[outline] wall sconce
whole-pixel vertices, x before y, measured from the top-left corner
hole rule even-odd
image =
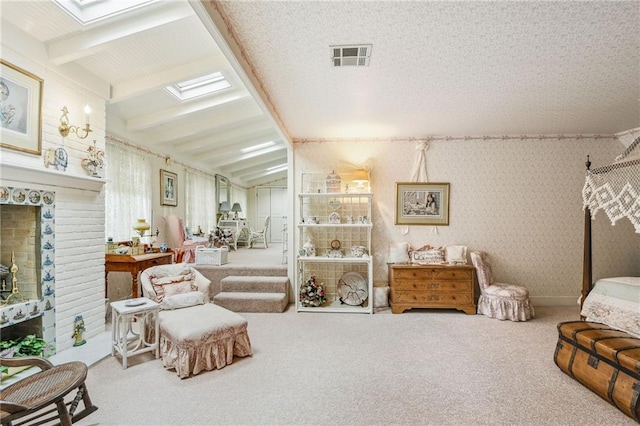
[[[234,212],[234,220],[238,220],[238,213],[243,211],[239,203],[237,202],[235,202],[231,210],[232,211]]]
[[[61,109],[62,113],[63,113],[60,118],[60,124],[58,128],[59,132],[63,137],[67,137],[69,133],[75,133],[81,139],[85,139],[92,130],[89,123],[89,118],[91,111],[90,107],[87,104],[84,109],[85,115],[85,125],[82,129],[77,126],[70,125],[68,117],[68,110],[66,106]],[[83,131],[85,132],[84,137],[78,132]]]
[[[356,189],[359,191],[364,192],[366,189],[365,185],[369,182],[369,173],[364,169],[359,169],[354,172],[352,182],[356,184]]]

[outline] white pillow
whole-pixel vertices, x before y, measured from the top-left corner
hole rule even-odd
[[[388,297],[389,292],[390,288],[388,285],[383,287],[373,287],[374,293],[374,308],[381,308],[389,306]]]
[[[205,298],[203,293],[199,291],[190,292],[165,296],[162,301],[162,309],[168,310],[179,309],[194,306],[205,303]]]
[[[411,254],[411,261],[415,263],[438,264],[445,263],[445,258],[443,250],[440,248],[431,248],[425,250],[421,249],[412,251]]]
[[[409,263],[409,254],[408,256],[409,248],[409,244],[405,242],[403,243],[391,243],[389,246],[389,252],[388,256],[387,263]]]
[[[452,264],[467,264],[467,246],[455,245],[457,246],[446,246],[446,257],[447,263]]]

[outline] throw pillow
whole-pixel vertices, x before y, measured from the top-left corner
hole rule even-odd
[[[455,245],[457,246],[446,246],[446,259],[449,264],[467,264],[467,246]]]
[[[199,305],[205,303],[205,297],[203,293],[199,291],[190,291],[188,292],[171,295],[165,295],[162,301],[161,308],[165,310],[179,309]]]
[[[391,243],[389,246],[389,251],[388,256],[387,263],[409,263],[409,244],[405,242],[403,243]]]
[[[415,250],[411,252],[411,261],[416,263],[437,264],[441,264],[445,263],[445,254],[442,248],[430,248],[425,250],[421,249]]]
[[[194,278],[195,278],[193,273],[188,273],[190,274],[165,277],[159,278],[161,277],[152,276],[150,280],[157,297],[158,303],[162,303],[164,297],[167,296],[185,293],[197,290],[197,286],[195,283]]]
[[[374,287],[374,308],[383,308],[389,306],[388,297],[389,291],[390,289],[388,285],[383,287]]]

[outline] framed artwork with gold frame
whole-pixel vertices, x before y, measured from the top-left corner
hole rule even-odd
[[[173,206],[177,206],[178,188],[177,174],[166,170],[161,169],[160,172],[161,203],[161,205]]]
[[[0,58],[0,146],[31,154],[40,155],[42,150],[42,112],[43,80],[37,76]]]
[[[449,197],[450,183],[424,183],[396,182],[396,199],[395,224],[404,225],[422,225],[449,226]]]

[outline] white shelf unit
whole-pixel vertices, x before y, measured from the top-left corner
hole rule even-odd
[[[371,236],[372,228],[371,215],[373,194],[366,192],[333,193],[317,192],[308,192],[298,194],[299,212],[297,217],[296,260],[296,308],[298,312],[312,312],[373,313],[373,259],[371,251]],[[368,296],[362,306],[344,304],[339,300],[338,283],[343,274],[349,272],[358,272],[367,282]],[[307,281],[311,275],[315,275],[317,284],[323,284],[326,300],[320,307],[302,306],[299,299],[301,285]],[[315,245],[317,256],[305,256],[300,251],[310,235]],[[344,257],[338,258],[327,256],[333,240],[339,240]],[[368,254],[363,257],[351,257],[352,246],[364,246]],[[340,216],[340,223],[330,223],[329,216],[336,211]],[[322,187],[307,184],[307,190]],[[309,217],[315,217],[318,223],[309,223]],[[303,189],[305,184],[303,174]]]

